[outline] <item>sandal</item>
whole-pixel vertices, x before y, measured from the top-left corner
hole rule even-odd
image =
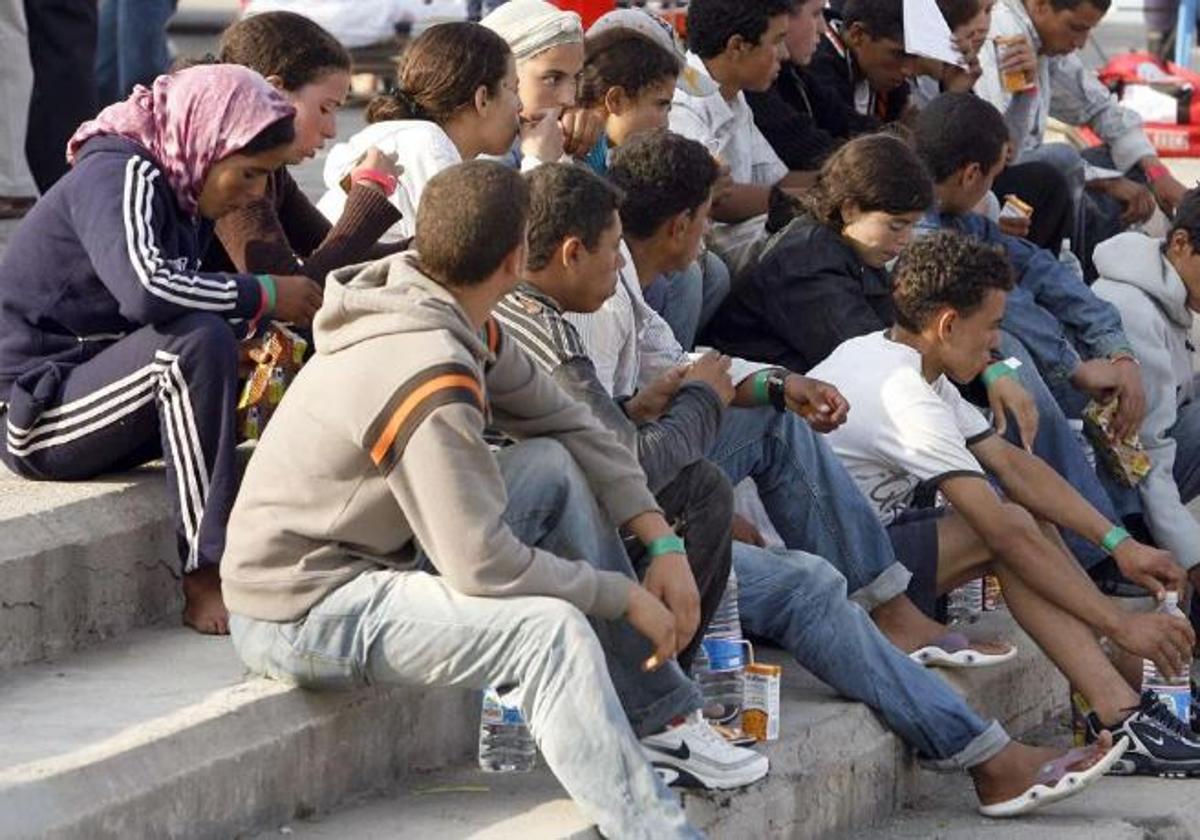
[[[35,203],[36,198],[30,197],[18,197],[0,196],[0,220],[13,220],[23,218]]]
[[[1121,738],[1097,761],[1085,770],[1073,771],[1069,768],[1096,755],[1099,749],[1095,746],[1072,749],[1058,758],[1043,765],[1029,788],[1019,796],[993,805],[980,805],[978,811],[983,816],[991,818],[1008,818],[1025,814],[1045,805],[1060,801],[1080,792],[1093,782],[1102,777],[1123,755],[1129,744],[1127,739]]]
[[[964,668],[986,667],[1003,663],[1013,659],[1017,654],[1017,647],[1010,644],[1004,653],[988,653],[974,647],[967,637],[958,633],[950,633],[909,654],[910,658],[920,664],[931,667]]]

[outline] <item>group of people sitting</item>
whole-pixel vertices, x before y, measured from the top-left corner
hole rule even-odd
[[[1200,528],[1184,504],[1200,492],[1200,431],[1188,331],[1200,303],[1200,192],[1185,193],[1155,157],[1134,117],[1106,99],[1072,52],[1104,13],[1106,0],[999,0],[943,0],[964,61],[950,66],[905,53],[902,0],[849,0],[835,13],[817,0],[691,0],[685,51],[662,21],[639,9],[614,10],[584,32],[577,16],[540,0],[511,0],[481,21],[434,25],[404,52],[395,90],[370,103],[366,128],[329,152],[323,196],[314,204],[287,172],[333,139],[352,71],[346,49],[311,20],[283,11],[246,17],[225,32],[217,59],[165,75],[80,127],[66,151],[73,168],[27,215],[0,264],[0,461],[34,480],[79,480],[163,458],[184,572],[185,622],[204,633],[226,633],[252,672],[320,689],[393,682],[514,690],[549,768],[605,837],[697,837],[668,784],[731,790],[767,775],[766,756],[728,741],[708,722],[690,665],[733,569],[744,631],[779,646],[846,697],[869,704],[931,767],[969,772],[985,816],[1014,816],[1073,794],[1104,773],[1200,774],[1200,739],[1118,667],[1102,644],[1171,675],[1188,672],[1196,633],[1173,615],[1127,612],[1101,591],[1121,582],[1160,596],[1200,582]],[[987,571],[997,576],[1014,617],[1089,704],[1088,746],[1068,751],[1022,744],[976,712],[929,667],[1003,667],[1017,652],[1004,639],[971,640],[938,621],[938,597]],[[309,330],[315,347],[270,419],[239,481],[235,416],[247,345],[272,320]],[[1136,491],[1091,464],[1072,423],[1088,399],[1116,403],[1115,432],[1140,436],[1154,466]],[[1147,217],[1157,204],[1174,217],[1165,242],[1129,229],[1081,256],[1100,279],[1091,287],[1057,249]],[[1107,142],[1104,161],[1040,144],[1047,114],[1089,120]],[[769,524],[738,514],[732,487],[749,481]],[[992,218],[1009,194],[1022,196],[1033,216]],[[1037,84],[1014,93],[993,76],[1027,71]]]

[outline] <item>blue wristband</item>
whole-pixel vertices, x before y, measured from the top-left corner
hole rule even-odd
[[[1101,547],[1111,556],[1118,546],[1126,540],[1131,538],[1130,534],[1124,527],[1118,526],[1114,526],[1105,534],[1101,541]]]
[[[650,558],[653,559],[666,554],[686,554],[684,539],[676,535],[672,534],[671,535],[660,537],[650,542],[646,547],[647,552]]]

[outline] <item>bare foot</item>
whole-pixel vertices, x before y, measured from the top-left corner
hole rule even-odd
[[[183,614],[183,623],[204,634],[225,635],[229,634],[228,621],[228,613],[223,601],[218,566],[204,566],[197,571],[184,575],[183,584],[185,603]]]
[[[1012,741],[998,754],[988,761],[970,769],[980,804],[987,806],[1017,798],[1035,784],[1043,769],[1046,764],[1066,755],[1069,750],[1035,747]],[[1112,734],[1104,731],[1082,758],[1066,769],[1071,772],[1079,772],[1090,768],[1104,757],[1113,746]]]
[[[899,649],[908,654],[940,640],[952,632],[947,626],[931,619],[919,610],[906,595],[901,595],[875,609],[870,615],[882,633]],[[987,655],[1004,655],[1012,648],[1011,644],[1001,641],[984,641],[971,639],[971,648]]]

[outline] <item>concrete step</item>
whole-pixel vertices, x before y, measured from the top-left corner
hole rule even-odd
[[[122,633],[129,629],[167,620],[177,621],[182,604],[179,582],[180,568],[161,468],[150,467],[89,482],[33,482],[19,478],[0,466],[0,669],[60,654]]]
[[[794,664],[785,664],[783,738],[762,748],[772,761],[771,776],[754,787],[729,794],[682,794],[690,819],[714,838],[824,838],[857,831],[886,819],[927,792],[940,789],[947,778],[967,784],[966,777],[935,774],[920,769],[904,747],[865,706],[843,700]],[[525,840],[594,835],[556,781],[543,769],[528,775],[492,775],[466,764],[447,771],[411,778],[382,797],[357,802],[330,815],[263,827],[262,838],[283,832],[298,838],[470,837],[476,840],[519,837]],[[1066,711],[1066,684],[1006,615],[989,616],[974,630],[1019,639],[1021,656],[1008,666],[952,676],[950,681],[970,696],[976,708],[1003,721],[1013,733],[1023,733]],[[782,651],[765,651],[764,659],[784,663]]]
[[[262,679],[247,679],[227,639],[206,638],[180,627],[136,630],[116,640],[60,660],[11,668],[0,682],[0,838],[46,838],[50,840],[102,840],[106,838],[226,838],[333,808],[351,797],[387,787],[412,774],[466,761],[476,745],[479,700],[471,692],[409,688],[316,694]]]

